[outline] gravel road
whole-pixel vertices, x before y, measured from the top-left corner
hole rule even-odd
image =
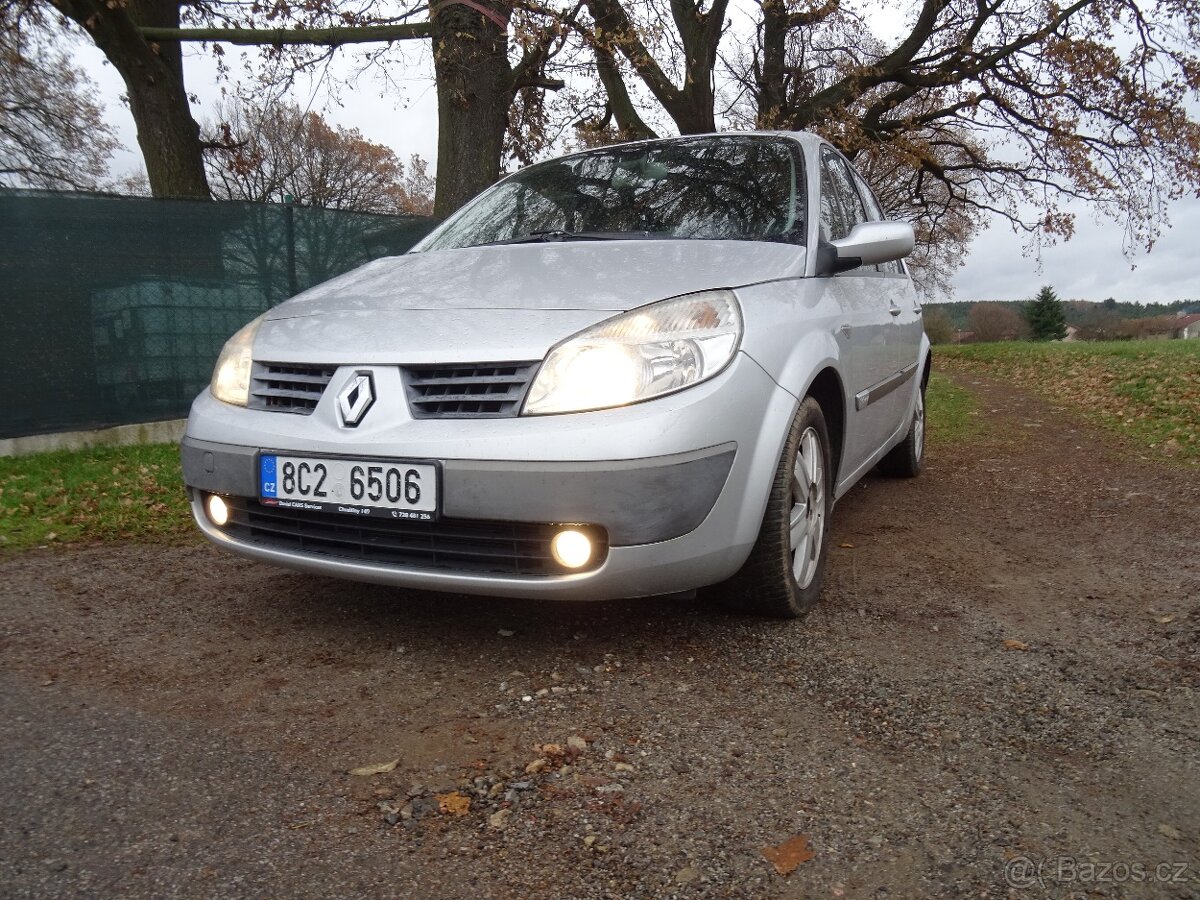
[[[824,600],[802,624],[740,619],[680,598],[573,606],[412,593],[306,576],[233,559],[201,543],[182,547],[99,546],[0,556],[0,894],[7,896],[804,897],[1200,897],[1200,486],[1194,474],[1136,459],[1047,407],[995,384],[959,378],[979,398],[989,426],[970,446],[935,446],[926,473],[913,483],[871,477],[838,505]],[[372,764],[389,772],[349,774]]]

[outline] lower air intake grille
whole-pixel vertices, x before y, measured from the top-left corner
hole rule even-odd
[[[388,566],[510,576],[537,576],[560,575],[567,571],[555,562],[550,551],[550,540],[560,527],[552,524],[502,522],[445,518],[429,523],[262,506],[255,499],[229,498],[230,520],[222,530],[239,541],[265,547]],[[601,527],[583,526],[593,540],[596,552],[588,566],[573,571],[587,571],[598,567],[607,555],[607,535]]]
[[[402,371],[413,418],[466,418],[509,417],[518,415],[531,379],[539,362],[526,362],[477,364],[455,364],[431,366],[405,366]]]
[[[264,363],[254,362],[252,370],[248,407],[258,409],[264,409],[308,415],[312,413],[336,370],[334,366],[322,366]]]

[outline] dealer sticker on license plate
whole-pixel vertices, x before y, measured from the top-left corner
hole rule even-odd
[[[265,453],[260,455],[260,503],[270,506],[426,521],[436,519],[438,506],[438,473],[436,465],[398,460],[362,459],[286,456]]]

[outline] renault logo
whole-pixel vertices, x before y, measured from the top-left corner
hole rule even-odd
[[[337,402],[342,422],[345,427],[356,427],[361,421],[374,402],[375,396],[372,375],[368,372],[356,372],[341,390]]]

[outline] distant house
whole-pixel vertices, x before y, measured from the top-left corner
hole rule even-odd
[[[1073,342],[1078,340],[1077,335],[1080,329],[1075,326],[1067,323],[1065,337],[1061,339],[1066,342]]]
[[[1180,312],[1174,322],[1172,337],[1179,339],[1200,339],[1200,313],[1186,313]]]
[[[975,341],[975,332],[966,330],[956,330],[953,337],[953,343],[971,343]]]
[[[1180,312],[1175,315],[1165,315],[1148,318],[1126,320],[1123,324],[1122,332],[1132,338],[1155,340],[1188,339],[1200,338],[1200,313],[1188,313]]]

